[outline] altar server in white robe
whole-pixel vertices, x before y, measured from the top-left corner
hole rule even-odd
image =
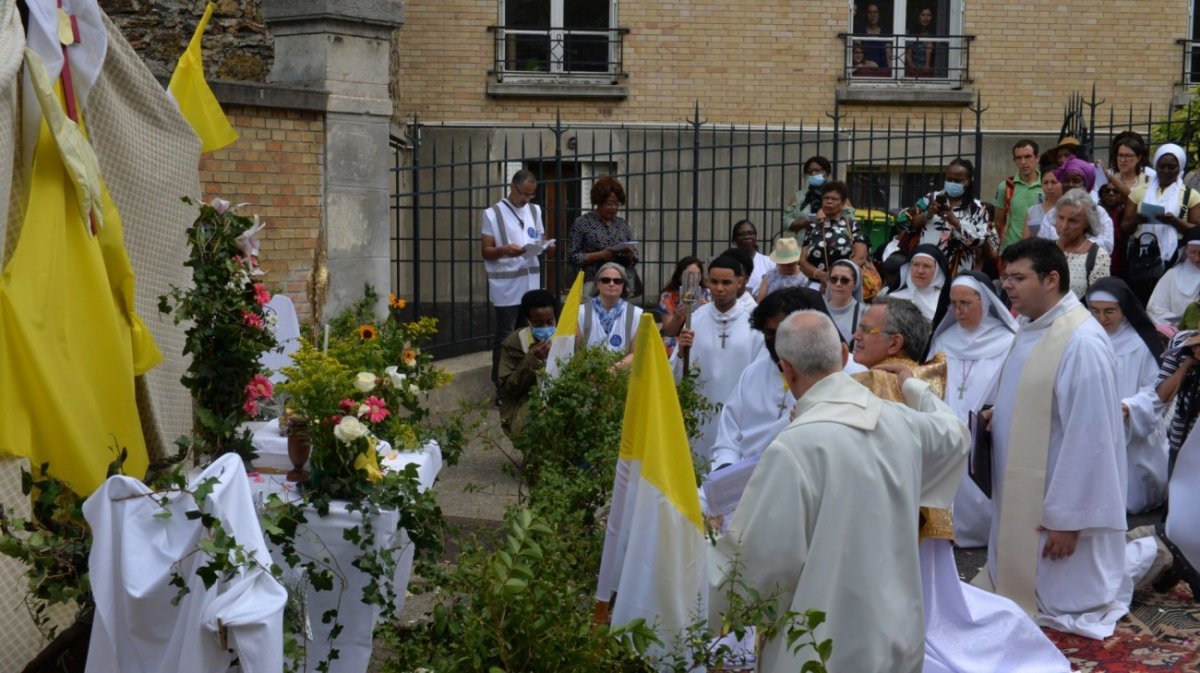
[[[1108,334],[1116,357],[1116,381],[1125,433],[1128,477],[1126,508],[1129,513],[1139,513],[1159,506],[1165,500],[1168,468],[1168,451],[1166,434],[1165,405],[1159,399],[1156,388],[1163,346],[1155,327],[1131,289],[1122,279],[1110,277],[1101,279],[1089,288],[1087,299],[1092,314]]]
[[[964,424],[968,424],[970,412],[979,412],[990,394],[996,377],[1017,331],[1017,323],[1000,299],[986,275],[976,271],[967,271],[959,274],[951,283],[950,298],[950,311],[935,330],[929,354],[944,353],[947,364],[947,380],[945,400]],[[965,472],[956,494],[953,509],[955,543],[961,547],[982,547],[987,545],[992,513],[992,503]]]
[[[1113,350],[1105,332],[1069,290],[1068,262],[1056,243],[1033,237],[1013,244],[1002,253],[1006,266],[1004,286],[1022,325],[999,375],[993,413],[985,412],[993,435],[993,514],[988,553],[988,569],[976,581],[1015,601],[1043,626],[1096,639],[1110,637],[1118,620],[1128,612],[1135,580],[1148,571],[1158,549],[1151,537],[1132,542],[1127,570],[1125,505],[1126,469],[1124,433],[1120,420]]]
[[[1178,326],[1186,310],[1191,303],[1200,300],[1200,227],[1194,227],[1183,234],[1186,254],[1159,279],[1147,303],[1147,312],[1155,322]]]
[[[626,301],[629,285],[625,269],[622,265],[608,261],[597,270],[592,291],[593,298],[579,308],[579,329],[577,333],[577,347],[602,347],[612,351],[627,354],[620,364],[627,364],[632,361],[632,349],[642,310]]]
[[[683,374],[683,351],[688,351],[689,367],[699,368],[699,391],[712,403],[723,403],[728,399],[742,373],[755,359],[764,348],[763,334],[752,329],[749,320],[750,308],[736,300],[740,284],[741,264],[733,258],[721,255],[709,263],[707,284],[712,300],[694,312],[690,329],[682,329],[678,339],[678,347],[671,357],[671,363],[677,377]],[[717,435],[718,418],[715,414],[701,427],[701,435],[692,447],[696,459],[707,465],[711,458],[712,447]]]
[[[842,372],[848,353],[829,317],[819,312],[803,311],[788,316],[780,327],[775,344],[787,382],[797,399],[793,420],[763,454],[727,531],[710,552],[710,624],[719,625],[726,598],[720,587],[734,559],[741,565],[741,581],[764,596],[778,591],[783,609],[824,611],[828,618],[814,633],[819,640],[831,638],[834,644],[829,670],[859,673],[917,673],[923,669],[924,634],[918,553],[918,505],[950,506],[968,446],[965,428],[925,382],[899,374],[907,406],[883,401]],[[790,654],[783,637],[765,643],[758,668],[767,673],[795,673],[812,654],[809,648]]]
[[[818,292],[806,287],[781,289],[767,295],[751,314],[750,321],[752,328],[761,332],[764,338],[764,349],[742,373],[734,389],[725,401],[718,418],[717,433],[712,452],[712,466],[714,470],[760,456],[767,446],[790,421],[790,412],[796,400],[782,375],[774,345],[778,325],[791,313],[801,310],[825,311],[824,301]],[[865,369],[851,360],[847,364],[847,374]]]
[[[935,244],[923,244],[915,248],[907,263],[901,269],[900,275],[902,280],[901,287],[888,296],[906,299],[917,305],[921,312],[933,325],[937,325],[945,314],[949,299],[949,289],[948,266],[944,255]]]

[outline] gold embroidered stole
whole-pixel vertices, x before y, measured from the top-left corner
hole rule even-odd
[[[939,353],[926,364],[919,364],[906,358],[889,358],[880,364],[900,364],[912,370],[914,377],[927,383],[939,398],[944,398],[946,385],[947,365],[944,354]],[[882,399],[895,402],[905,403],[898,377],[893,373],[872,369],[852,375],[854,379]],[[919,514],[920,519],[919,540],[930,538],[954,540],[952,515],[949,509],[921,507]]]

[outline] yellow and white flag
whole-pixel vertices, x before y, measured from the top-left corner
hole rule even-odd
[[[582,295],[584,283],[584,274],[581,270],[577,275],[558,319],[547,359],[547,372],[552,377],[556,377],[574,353],[579,320],[578,315],[582,300]]]
[[[216,6],[210,1],[188,46],[181,56],[167,88],[183,115],[202,142],[202,152],[211,152],[227,146],[237,140],[237,136],[205,79],[201,49],[202,36]]]
[[[608,603],[616,591],[611,613],[612,626],[624,625],[639,617],[652,626],[668,649],[675,649],[688,625],[707,613],[707,546],[691,454],[673,377],[651,315],[644,314],[637,335],[624,415],[620,452],[597,591],[597,600]]]

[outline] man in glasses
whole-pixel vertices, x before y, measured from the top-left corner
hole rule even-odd
[[[682,329],[678,338],[678,347],[672,355],[671,362],[677,376],[684,374],[683,354],[687,352],[688,366],[699,369],[699,387],[702,394],[713,403],[724,402],[729,396],[742,373],[764,348],[763,333],[753,330],[749,320],[750,308],[738,300],[738,291],[744,281],[741,262],[722,254],[708,264],[707,286],[712,300],[694,311],[690,328]],[[711,448],[716,437],[717,421],[715,415],[705,423],[693,447],[696,460],[707,465],[711,458]]]
[[[498,391],[498,378],[501,344],[515,328],[519,317],[521,299],[526,292],[540,288],[540,264],[538,256],[525,256],[527,246],[539,243],[544,239],[545,231],[540,208],[532,203],[538,187],[532,171],[520,170],[513,175],[507,196],[484,211],[481,216],[481,251],[488,280],[489,297],[494,309],[495,325],[491,379]]]
[[[1134,581],[1147,571],[1156,551],[1152,538],[1132,541],[1127,565],[1125,499],[1125,439],[1115,378],[1115,355],[1105,332],[1069,289],[1069,271],[1065,255],[1053,241],[1026,238],[1004,250],[1004,288],[1020,320],[1020,329],[997,381],[994,410],[982,412],[993,436],[992,485],[993,517],[989,539],[988,568],[974,581],[1016,602],[1045,627],[1101,640],[1111,635],[1118,620],[1128,612]]]

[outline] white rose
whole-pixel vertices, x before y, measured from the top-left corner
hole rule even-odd
[[[345,416],[334,429],[335,438],[345,444],[349,444],[362,437],[366,436],[368,432],[367,426],[363,424],[356,418],[352,416]]]
[[[409,391],[412,395],[416,396],[421,392],[419,386],[415,384],[409,384]]]
[[[398,367],[394,365],[385,368],[384,372],[389,378],[393,386],[398,389],[403,389],[406,379],[406,374],[400,373],[398,371]]]
[[[370,406],[366,404],[362,404],[358,409],[356,415],[360,418],[366,415],[370,412]]]
[[[360,393],[367,393],[372,391],[375,387],[377,383],[377,376],[368,372],[361,372],[355,377],[354,386]]]

